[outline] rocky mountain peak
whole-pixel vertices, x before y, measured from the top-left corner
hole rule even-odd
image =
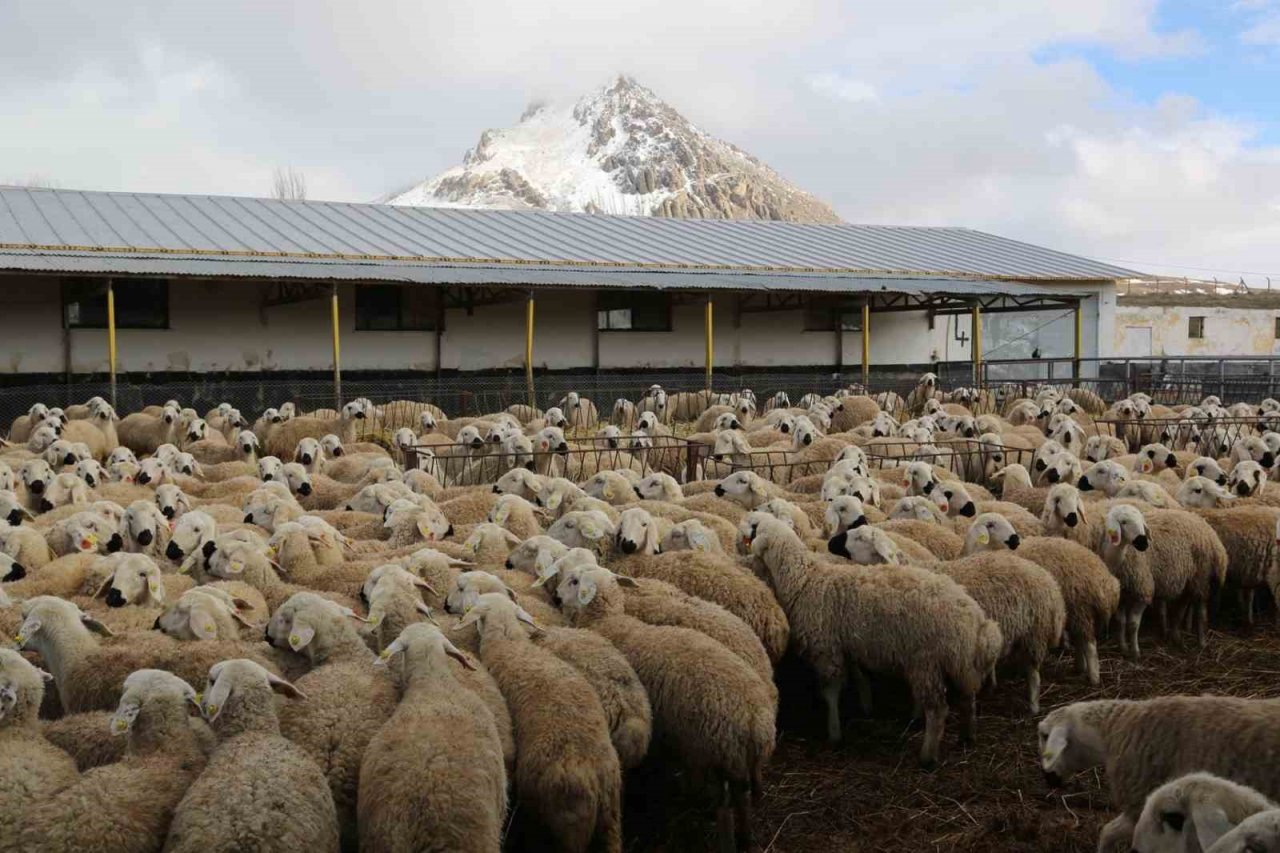
[[[564,211],[704,218],[760,219],[808,222],[839,222],[832,208],[786,181],[771,168],[735,146],[703,132],[634,78],[620,74],[603,87],[570,104],[531,103],[512,128],[484,130],[476,146],[466,153],[461,165],[388,198],[388,203],[404,205],[536,208]]]

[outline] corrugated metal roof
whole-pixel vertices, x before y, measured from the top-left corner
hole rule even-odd
[[[98,253],[60,253],[13,250],[0,253],[0,268],[40,272],[163,275],[392,282],[399,283],[516,286],[631,288],[690,290],[921,293],[1069,297],[1090,295],[1085,288],[1024,282],[942,278],[783,273],[748,271],[579,268],[526,265],[502,266],[487,264],[428,264],[400,261],[352,261],[167,255],[160,257]]]
[[[0,268],[33,269],[32,255],[55,255],[93,271],[142,272],[142,260],[165,259],[179,263],[166,274],[224,274],[198,271],[203,260],[283,262],[306,277],[340,277],[337,267],[362,270],[361,278],[387,278],[406,274],[404,267],[462,268],[521,269],[517,282],[534,284],[528,265],[552,272],[621,270],[628,273],[717,272],[736,278],[748,273],[839,277],[847,290],[850,276],[893,278],[917,276],[947,279],[1104,281],[1142,276],[1126,269],[968,229],[804,224],[778,222],[675,219],[452,208],[424,208],[234,197],[118,193],[0,187]],[[253,270],[232,274],[285,276]],[[390,268],[377,275],[370,274],[373,266]],[[87,259],[106,256],[97,268]]]

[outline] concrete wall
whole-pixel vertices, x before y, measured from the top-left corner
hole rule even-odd
[[[264,308],[262,284],[243,281],[191,281],[171,285],[169,330],[121,329],[118,334],[119,369],[123,372],[203,372],[331,369],[332,361],[328,299]],[[4,275],[0,280],[5,309],[0,315],[0,373],[60,373],[66,369],[65,349],[69,343],[71,371],[78,373],[106,371],[106,330],[62,330],[58,278]],[[813,332],[804,331],[801,310],[736,314],[732,295],[715,301],[715,364],[722,367],[832,366],[841,345],[846,368],[861,362],[860,333]],[[442,348],[443,368],[463,371],[522,367],[524,355],[524,301],[447,311]],[[969,316],[935,317],[932,330],[924,312],[873,313],[870,356],[874,364],[920,363],[936,359],[956,361],[971,358],[972,334]],[[675,305],[670,333],[600,332],[600,368],[702,368],[704,359],[704,305],[698,302]],[[535,365],[557,370],[593,366],[594,297],[589,291],[539,291],[536,304]],[[343,370],[435,370],[435,332],[355,332],[353,284],[340,286]],[[1028,315],[987,315],[983,343],[988,352],[1025,330]],[[1085,355],[1095,355],[1107,296],[1086,303]],[[1056,341],[1043,355],[1065,355],[1056,325],[1042,336]]]
[[[1116,355],[1133,357],[1154,356],[1270,356],[1280,354],[1280,341],[1275,338],[1275,323],[1280,314],[1280,308],[1256,308],[1242,309],[1218,306],[1163,306],[1122,304],[1117,308],[1114,332],[1114,350]],[[1205,317],[1203,339],[1189,338],[1189,318]]]

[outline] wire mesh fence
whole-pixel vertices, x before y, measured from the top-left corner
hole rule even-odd
[[[915,461],[922,461],[951,472],[959,478],[968,482],[990,485],[992,475],[1002,467],[1017,463],[1031,470],[1034,450],[1029,448],[989,444],[976,439],[953,439],[929,444],[893,439],[876,439],[863,446],[871,468],[877,470],[902,468]]]
[[[1184,418],[1103,418],[1094,421],[1095,432],[1100,435],[1115,436],[1124,442],[1129,452],[1136,453],[1145,445],[1159,443],[1175,451],[1183,451],[1216,458],[1226,456],[1237,441],[1279,425],[1276,418]]]

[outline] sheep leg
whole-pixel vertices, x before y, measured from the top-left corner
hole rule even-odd
[[[1099,836],[1098,853],[1106,853],[1117,848],[1130,849],[1132,837],[1135,826],[1134,820],[1126,814],[1122,814],[1104,826]]]
[[[1139,634],[1142,617],[1145,606],[1141,604],[1135,604],[1132,609],[1128,614],[1128,622],[1126,628],[1129,638],[1129,647],[1131,659],[1136,660],[1140,658]]]
[[[872,701],[871,684],[865,672],[855,664],[852,668],[852,673],[857,691],[860,711],[865,717],[870,717],[872,713]]]
[[[924,740],[921,751],[920,760],[922,766],[926,768],[933,768],[937,763],[941,740],[945,730],[947,707],[945,700],[940,701],[935,697],[929,699],[925,706],[925,717],[926,723]]]
[[[1086,648],[1086,673],[1088,680],[1091,685],[1096,686],[1100,684],[1100,667],[1096,640],[1088,640]]]
[[[1199,647],[1203,648],[1207,645],[1208,619],[1208,603],[1203,600],[1196,603],[1194,611],[1195,631]]]
[[[960,743],[967,745],[976,744],[976,725],[977,711],[975,695],[961,696],[958,712],[960,721]]]
[[[1133,657],[1129,644],[1128,612],[1123,606],[1116,611],[1115,620],[1117,624],[1117,631],[1121,652],[1127,657]]]
[[[744,782],[737,782],[731,781],[729,785],[733,806],[735,822],[735,840],[738,851],[748,851],[753,849],[753,842],[751,826],[751,808],[749,794],[749,785]]]
[[[1253,610],[1255,591],[1253,587],[1240,589],[1241,606],[1244,613],[1246,626],[1251,629],[1254,627],[1254,617]]]
[[[1162,640],[1169,640],[1169,618],[1167,602],[1163,600],[1159,600],[1155,604],[1158,631]]]
[[[1072,637],[1071,647],[1074,654],[1077,672],[1082,675],[1089,675],[1089,649],[1091,641],[1082,636]]]
[[[1040,710],[1040,699],[1041,677],[1038,663],[1034,662],[1028,665],[1027,675],[1030,707],[1032,714],[1038,714]]]
[[[839,710],[839,702],[845,679],[842,672],[823,680],[821,687],[821,692],[827,707],[827,718],[828,740],[832,743],[838,743],[841,739],[841,726]]]
[[[737,853],[734,839],[734,818],[730,803],[730,796],[727,782],[722,782],[720,801],[717,807],[717,837],[720,853]]]

